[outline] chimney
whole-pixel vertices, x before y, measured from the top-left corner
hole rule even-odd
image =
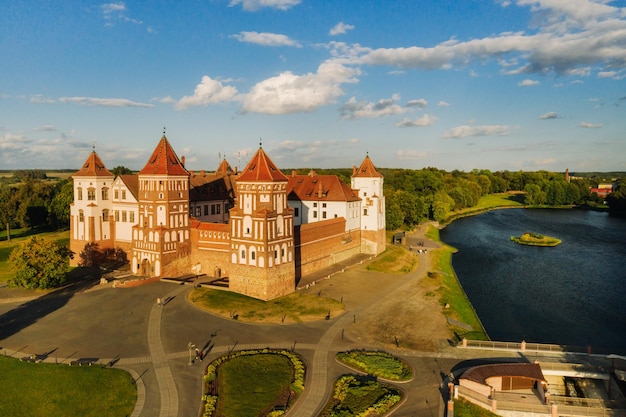
[[[203,170],[205,169],[201,170],[201,176],[204,177],[205,177],[205,170]]]
[[[181,158],[181,162],[184,169],[185,166],[185,158],[184,154]]]
[[[292,177],[295,177],[297,175],[297,171],[296,170],[292,170]]]
[[[317,194],[318,198],[322,198],[323,194],[323,185],[321,181],[320,181],[318,185],[318,192]]]

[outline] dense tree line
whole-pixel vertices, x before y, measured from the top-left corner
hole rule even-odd
[[[68,179],[55,182],[36,180],[28,178],[16,185],[0,184],[0,223],[3,229],[7,224],[12,228],[29,228],[60,229],[69,227],[69,207],[73,199],[73,186],[72,181]]]
[[[597,196],[592,196],[589,192],[589,188],[592,184],[590,180],[585,178],[578,178],[567,182],[563,174],[546,171],[526,172],[475,170],[468,173],[456,170],[448,172],[434,168],[426,168],[419,170],[397,169],[379,169],[385,178],[385,187],[387,228],[393,230],[404,227],[411,228],[425,220],[443,221],[455,211],[476,206],[480,197],[489,194],[513,191],[524,191],[524,204],[555,206],[581,204],[598,201]]]

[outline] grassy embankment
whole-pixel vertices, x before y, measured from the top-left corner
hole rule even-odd
[[[452,266],[452,254],[458,250],[441,241],[438,228],[430,226],[425,235],[430,239],[440,243],[441,247],[431,252],[432,269],[433,273],[441,276],[442,284],[438,291],[440,302],[450,307],[443,310],[445,315],[472,327],[473,331],[460,330],[454,333],[460,338],[465,337],[478,340],[488,340],[488,336],[481,322],[465,292],[462,287]],[[523,200],[523,194],[514,192],[493,194],[481,197],[478,204],[474,207],[454,212],[443,223],[448,224],[456,219],[468,216],[480,214],[494,209],[524,207]]]
[[[0,416],[22,416],[37,417],[60,416],[72,417],[107,416],[113,417],[130,415],[135,405],[137,393],[133,378],[125,371],[97,366],[71,367],[67,365],[55,364],[22,362],[17,359],[0,356]]]

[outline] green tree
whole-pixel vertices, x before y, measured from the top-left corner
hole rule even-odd
[[[111,171],[111,173],[115,175],[116,177],[120,175],[131,174],[133,173],[132,170],[126,167],[122,166],[115,166]]]
[[[10,265],[15,272],[15,277],[8,280],[8,285],[14,287],[21,287],[31,289],[42,289],[56,287],[63,283],[66,279],[69,268],[69,259],[71,255],[71,251],[65,247],[40,237],[34,236],[23,243],[12,251],[8,260]]]
[[[54,196],[50,204],[50,208],[49,209],[52,225],[57,228],[69,228],[70,210],[70,205],[73,201],[73,184],[72,180],[66,180],[59,182],[56,187]]]

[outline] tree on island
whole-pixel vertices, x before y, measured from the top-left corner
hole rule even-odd
[[[120,175],[132,174],[133,172],[132,170],[126,167],[122,166],[117,166],[110,170],[112,174],[114,174],[116,177]]]
[[[69,259],[72,254],[68,248],[40,237],[34,236],[13,250],[9,256],[8,261],[15,273],[15,277],[8,280],[8,285],[12,287],[21,287],[29,289],[44,289],[56,287],[64,283],[66,279],[69,268]]]

